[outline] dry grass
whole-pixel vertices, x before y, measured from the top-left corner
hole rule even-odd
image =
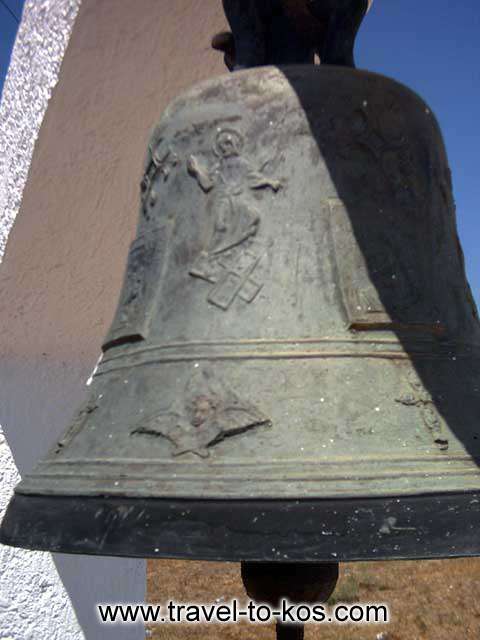
[[[307,627],[306,640],[373,640],[384,632],[384,640],[480,640],[480,560],[450,560],[446,561],[380,563],[343,565],[339,584],[331,602],[386,602],[390,607],[393,622],[386,627],[374,625],[350,627],[320,625]],[[177,561],[151,561],[148,565],[148,601],[158,603],[171,599],[184,602],[196,601],[207,602],[237,598],[245,599],[238,565],[232,564]],[[248,640],[274,640],[273,626],[237,625],[179,626],[172,625],[151,627],[149,634],[153,640]]]

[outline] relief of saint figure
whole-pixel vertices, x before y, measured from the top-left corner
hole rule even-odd
[[[190,270],[191,275],[218,285],[215,291],[208,297],[208,301],[226,310],[238,295],[247,302],[252,301],[261,287],[251,277],[261,257],[249,240],[256,236],[260,225],[260,214],[249,200],[248,191],[269,188],[276,193],[281,187],[281,181],[266,177],[261,170],[254,169],[248,159],[242,156],[244,142],[242,136],[234,130],[224,129],[219,132],[215,140],[214,149],[217,160],[212,167],[204,167],[194,155],[190,156],[187,165],[188,172],[197,182],[200,187],[209,197],[206,209],[209,213],[207,222],[210,226],[207,236],[208,240],[202,253]]]
[[[191,175],[196,178],[200,186],[205,193],[212,192],[211,210],[213,211],[214,225],[210,246],[206,249],[210,255],[218,254],[240,244],[250,237],[256,234],[261,219],[256,209],[248,203],[242,195],[249,189],[255,190],[268,187],[277,192],[282,185],[279,181],[270,179],[253,169],[248,160],[242,157],[243,140],[238,132],[231,130],[222,130],[217,137],[214,148],[218,161],[210,170],[201,166],[195,156],[190,156],[188,163],[188,170]]]

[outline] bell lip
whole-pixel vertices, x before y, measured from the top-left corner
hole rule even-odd
[[[15,494],[9,505],[0,529],[0,544],[59,553],[148,558],[159,558],[225,561],[337,562],[428,559],[480,556],[480,492],[464,492],[432,495],[405,496],[397,498],[267,500],[202,500],[182,499],[36,496]]]

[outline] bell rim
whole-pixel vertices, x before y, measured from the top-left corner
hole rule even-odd
[[[0,544],[59,553],[159,559],[180,559],[235,562],[246,561],[291,562],[352,562],[361,561],[439,559],[480,556],[480,536],[474,536],[480,529],[480,491],[382,498],[273,500],[205,500],[103,497],[64,497],[14,494],[0,529]]]

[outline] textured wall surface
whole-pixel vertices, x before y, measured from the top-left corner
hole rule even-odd
[[[53,87],[56,85],[63,57],[80,4],[80,0],[45,0],[41,2],[27,0],[24,6],[22,17],[0,103],[0,262],[3,255],[10,230],[20,206],[22,194],[26,181],[34,147]]]
[[[58,0],[39,3],[32,0],[26,2],[0,104],[0,263],[11,228],[20,206],[34,147],[52,90],[57,81],[61,63],[78,10],[79,0]],[[39,638],[60,637],[64,640],[80,640],[84,638],[68,594],[59,576],[51,555],[9,548],[0,545],[0,637],[10,640],[33,640]],[[0,425],[0,519],[6,507],[14,486],[19,480],[19,474]]]
[[[0,137],[4,165],[0,173],[0,203],[6,211],[2,243],[19,208],[0,270],[0,360],[0,422],[20,473],[28,471],[61,431],[84,395],[85,383],[97,359],[99,346],[115,310],[128,247],[136,228],[140,174],[149,132],[168,102],[182,90],[201,79],[224,71],[221,56],[211,51],[209,41],[214,32],[224,26],[220,1],[210,0],[83,0],[56,85],[37,140],[28,127],[43,120],[40,102],[49,95],[56,74],[46,68],[49,56],[32,51],[42,43],[52,55],[63,48],[68,40],[68,30],[52,39],[38,32],[41,19],[48,25],[54,11],[73,21],[77,4],[74,0],[30,0],[25,11],[37,10],[37,21],[25,43],[24,71],[30,66],[37,71],[37,84],[14,87],[23,102],[15,120],[8,125],[19,130],[14,145]],[[0,611],[7,611],[8,627],[0,624],[1,639],[72,638],[132,640],[143,637],[143,627],[101,627],[95,618],[96,602],[143,601],[145,592],[145,563],[121,559],[54,556],[59,582],[49,556],[3,549]],[[3,505],[15,481],[15,469],[4,444],[2,449]],[[62,588],[66,590],[82,632],[77,625]],[[31,163],[22,161],[36,144]],[[31,602],[28,614],[21,607],[25,601]]]
[[[78,623],[68,595],[60,579],[50,554],[31,552],[0,546],[0,563],[1,569],[0,592],[0,638],[7,640],[35,640],[41,638],[62,638],[62,640],[82,640],[84,636]],[[3,434],[0,429],[0,515],[4,512],[13,486],[18,482],[19,476]]]

